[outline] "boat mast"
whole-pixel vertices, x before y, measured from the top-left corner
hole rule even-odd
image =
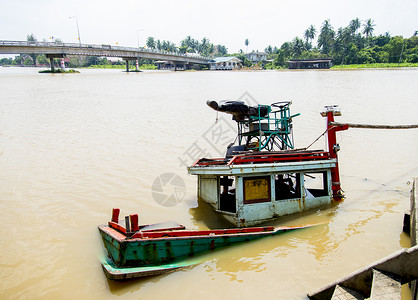
[[[337,152],[341,149],[338,143],[337,144],[336,133],[338,131],[342,131],[346,130],[350,127],[346,124],[338,125],[333,125],[334,120],[334,116],[341,116],[341,113],[337,105],[332,106],[325,106],[325,111],[320,113],[323,117],[327,117],[327,123],[328,149],[329,155],[331,159],[336,159],[335,167],[331,168],[332,191],[333,195],[333,199],[338,201],[343,199],[343,192],[341,188],[339,172]]]

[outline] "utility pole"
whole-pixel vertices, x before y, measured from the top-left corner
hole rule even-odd
[[[75,18],[76,22],[78,36],[79,44],[80,49],[81,47],[81,41],[78,22],[77,16],[72,16],[68,18],[70,19]],[[79,67],[81,67],[81,57],[79,54]]]

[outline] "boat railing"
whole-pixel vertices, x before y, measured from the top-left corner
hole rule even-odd
[[[321,150],[303,151],[298,150],[294,151],[291,150],[284,153],[273,152],[268,152],[264,153],[262,152],[239,154],[232,157],[229,161],[223,158],[207,159],[206,158],[197,160],[191,167],[205,166],[228,165],[253,164],[272,163],[295,162],[318,160],[326,160],[330,159],[329,152]]]

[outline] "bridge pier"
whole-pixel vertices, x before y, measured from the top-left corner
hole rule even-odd
[[[49,58],[50,61],[51,71],[53,74],[55,70],[53,60],[54,58],[58,58],[63,59],[63,58],[67,56],[64,54],[46,54],[46,57]],[[61,65],[62,68],[65,69],[64,64],[62,59]]]
[[[126,68],[126,72],[129,72],[129,59],[125,59]]]

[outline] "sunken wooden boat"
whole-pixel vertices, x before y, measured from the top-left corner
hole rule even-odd
[[[192,165],[188,167],[188,174],[197,175],[197,194],[199,199],[207,203],[218,214],[236,227],[243,227],[254,226],[287,215],[296,214],[329,204],[334,200],[339,201],[344,197],[340,184],[337,153],[340,148],[336,140],[336,132],[348,129],[347,125],[332,125],[335,116],[340,116],[341,112],[337,106],[327,106],[321,115],[327,118],[327,129],[328,151],[320,150],[308,150],[310,146],[300,149],[294,149],[292,125],[292,119],[298,115],[290,115],[290,101],[278,102],[268,105],[259,105],[255,107],[250,107],[242,102],[229,101],[218,104],[214,101],[208,101],[208,105],[215,110],[231,114],[238,125],[238,135],[234,142],[228,146],[225,157],[215,158],[200,158]]]
[[[101,235],[109,257],[102,260],[102,265],[107,277],[111,279],[120,280],[167,273],[183,267],[197,263],[197,260],[191,260],[195,255],[231,245],[279,234],[294,230],[310,227],[313,225],[294,227],[275,227],[271,226],[259,227],[225,229],[207,230],[188,230],[183,226],[174,222],[162,223],[144,226],[138,226],[138,215],[131,215],[125,218],[125,224],[118,221],[119,209],[114,209],[112,219],[108,224],[98,226]]]

